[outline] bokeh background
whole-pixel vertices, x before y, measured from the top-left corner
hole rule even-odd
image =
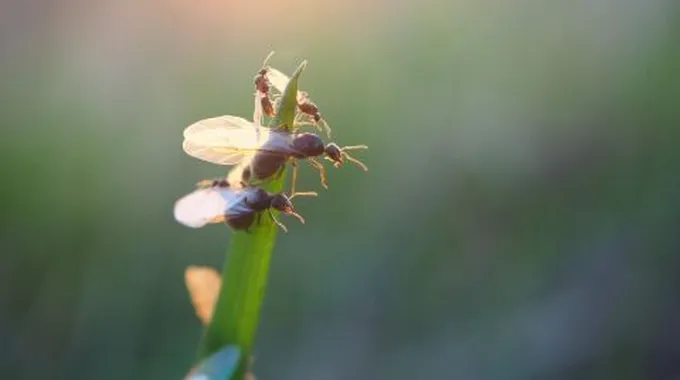
[[[371,169],[367,174],[353,167],[330,171],[330,188],[318,199],[299,199],[296,206],[309,222],[303,226],[288,218],[289,234],[279,236],[257,341],[256,373],[260,379],[680,379],[680,131],[680,5],[675,0],[507,1],[378,0],[312,1],[67,0],[48,2],[0,1],[0,160],[3,170],[0,193],[0,376],[4,379],[178,379],[186,373],[194,358],[201,332],[183,283],[183,270],[192,263],[221,267],[231,232],[220,225],[193,231],[173,220],[172,203],[198,180],[224,174],[224,169],[187,157],[181,150],[182,128],[201,118],[226,114],[252,116],[253,75],[270,49],[278,51],[271,64],[289,74],[303,58],[310,61],[302,81],[334,129],[334,139],[341,144],[368,144],[371,151],[359,154]],[[316,172],[303,166],[301,189],[320,189]]]

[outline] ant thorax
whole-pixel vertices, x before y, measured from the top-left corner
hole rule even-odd
[[[271,203],[271,195],[261,188],[257,187],[253,187],[246,189],[247,193],[245,199],[246,204],[251,207],[254,211],[259,212],[264,210],[270,207]]]

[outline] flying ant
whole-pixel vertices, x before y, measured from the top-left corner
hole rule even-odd
[[[275,52],[271,52],[265,59],[260,70],[254,78],[254,82],[256,91],[256,95],[259,99],[259,100],[263,113],[269,117],[273,117],[275,115],[273,103],[269,96],[270,87],[270,83],[267,76],[269,69],[267,66],[268,61]]]
[[[338,169],[346,160],[353,163],[365,171],[369,170],[365,164],[350,155],[348,151],[353,150],[368,149],[363,145],[341,147],[334,143],[325,144],[317,134],[307,132],[289,131],[283,126],[273,129],[256,125],[242,118],[228,115],[198,121],[185,129],[183,147],[184,151],[191,156],[209,162],[221,165],[238,165],[229,175],[231,183],[239,182],[250,183],[251,179],[264,180],[274,177],[283,171],[286,163],[290,161],[293,165],[293,175],[291,193],[295,193],[295,185],[297,174],[297,160],[305,159],[320,172],[321,182],[324,187],[329,187],[325,167],[315,158],[322,155]],[[303,193],[311,196],[316,193]]]
[[[272,210],[274,209],[297,218],[300,222],[305,223],[303,217],[296,213],[290,199],[303,194],[293,194],[290,198],[283,193],[273,194],[258,187],[250,186],[231,185],[225,179],[201,181],[198,189],[180,199],[175,203],[174,212],[175,219],[183,225],[193,228],[199,228],[208,224],[225,223],[234,230],[242,230],[248,232],[255,219],[256,215],[264,211],[268,211],[272,219],[283,231],[287,233],[287,228],[277,219]]]

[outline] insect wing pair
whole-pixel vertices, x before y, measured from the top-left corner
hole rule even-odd
[[[220,165],[237,165],[242,164],[259,152],[265,151],[275,154],[291,155],[297,153],[292,147],[293,134],[286,132],[273,130],[269,128],[257,125],[242,118],[229,115],[225,115],[201,120],[191,125],[184,130],[183,150],[190,156],[212,163]]]
[[[222,179],[209,186],[204,186],[181,198],[175,203],[174,212],[175,219],[183,225],[193,228],[199,228],[209,224],[224,222],[235,230],[243,230],[247,232],[259,213],[268,210],[274,222],[287,233],[287,228],[273,215],[272,208],[285,214],[294,216],[304,224],[304,219],[296,213],[293,206],[288,197],[283,194],[271,194],[258,187],[243,187],[231,186]]]
[[[230,187],[216,187],[201,188],[181,198],[175,203],[174,212],[175,219],[186,226],[193,228],[199,228],[211,223],[219,223],[234,219],[252,212],[252,207],[248,206],[247,201],[248,191],[235,191]]]
[[[314,133],[291,132],[284,128],[271,129],[261,125],[263,110],[256,97],[268,94],[270,84],[281,92],[285,91],[289,78],[277,70],[267,67],[266,61],[255,80],[256,92],[254,123],[239,117],[228,115],[204,119],[189,126],[184,130],[183,150],[190,156],[215,164],[234,166],[225,180],[199,189],[179,200],[175,206],[175,218],[181,223],[194,228],[202,227],[206,224],[224,222],[234,229],[247,231],[258,213],[268,208],[273,219],[282,229],[287,230],[271,213],[272,208],[296,217],[304,223],[303,219],[295,212],[289,200],[299,195],[316,196],[316,192],[296,192],[297,159],[305,159],[320,172],[322,186],[327,187],[326,168],[314,158],[323,155],[338,168],[346,159],[367,171],[366,165],[347,154],[348,150],[368,148],[362,145],[358,146],[341,147],[333,143],[326,144]],[[291,162],[293,166],[290,197],[280,194],[268,194],[261,189],[250,185],[258,181],[267,180],[282,172],[287,162]],[[306,95],[298,91],[298,108],[304,113],[300,101],[306,99]]]
[[[239,117],[227,115],[201,120],[187,127],[184,132],[183,150],[190,156],[219,165],[236,165],[237,167],[229,174],[230,183],[241,182],[250,183],[251,179],[266,180],[282,170],[289,159],[294,165],[291,195],[316,195],[312,192],[302,193],[295,193],[295,181],[297,170],[294,159],[307,159],[310,164],[320,172],[322,186],[327,187],[326,171],[322,164],[314,158],[323,154],[338,168],[346,159],[366,171],[367,167],[360,161],[348,155],[347,150],[368,149],[364,145],[341,147],[334,143],[325,144],[318,136],[312,133],[289,132],[283,128],[272,129],[260,126]]]

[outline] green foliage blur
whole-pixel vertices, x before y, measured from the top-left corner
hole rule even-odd
[[[299,189],[321,191],[320,198],[295,200],[307,224],[285,219],[291,232],[279,235],[256,345],[255,374],[262,380],[309,379],[670,379],[680,377],[680,257],[680,131],[680,7],[673,0],[561,2],[493,1],[313,2],[306,0],[255,2],[78,2],[67,0],[45,4],[10,0],[0,3],[0,160],[3,170],[0,203],[0,378],[14,379],[177,379],[190,369],[202,331],[183,284],[183,269],[194,263],[221,267],[231,231],[220,225],[192,231],[173,221],[172,204],[199,180],[224,175],[225,169],[187,157],[181,150],[182,128],[201,118],[229,114],[252,117],[253,77],[266,53],[276,49],[271,65],[289,74],[302,59],[310,61],[300,84],[320,107],[340,145],[367,144],[371,150],[356,154],[371,168],[367,174],[354,167],[329,168],[330,190],[321,189],[316,171],[303,166]]]

